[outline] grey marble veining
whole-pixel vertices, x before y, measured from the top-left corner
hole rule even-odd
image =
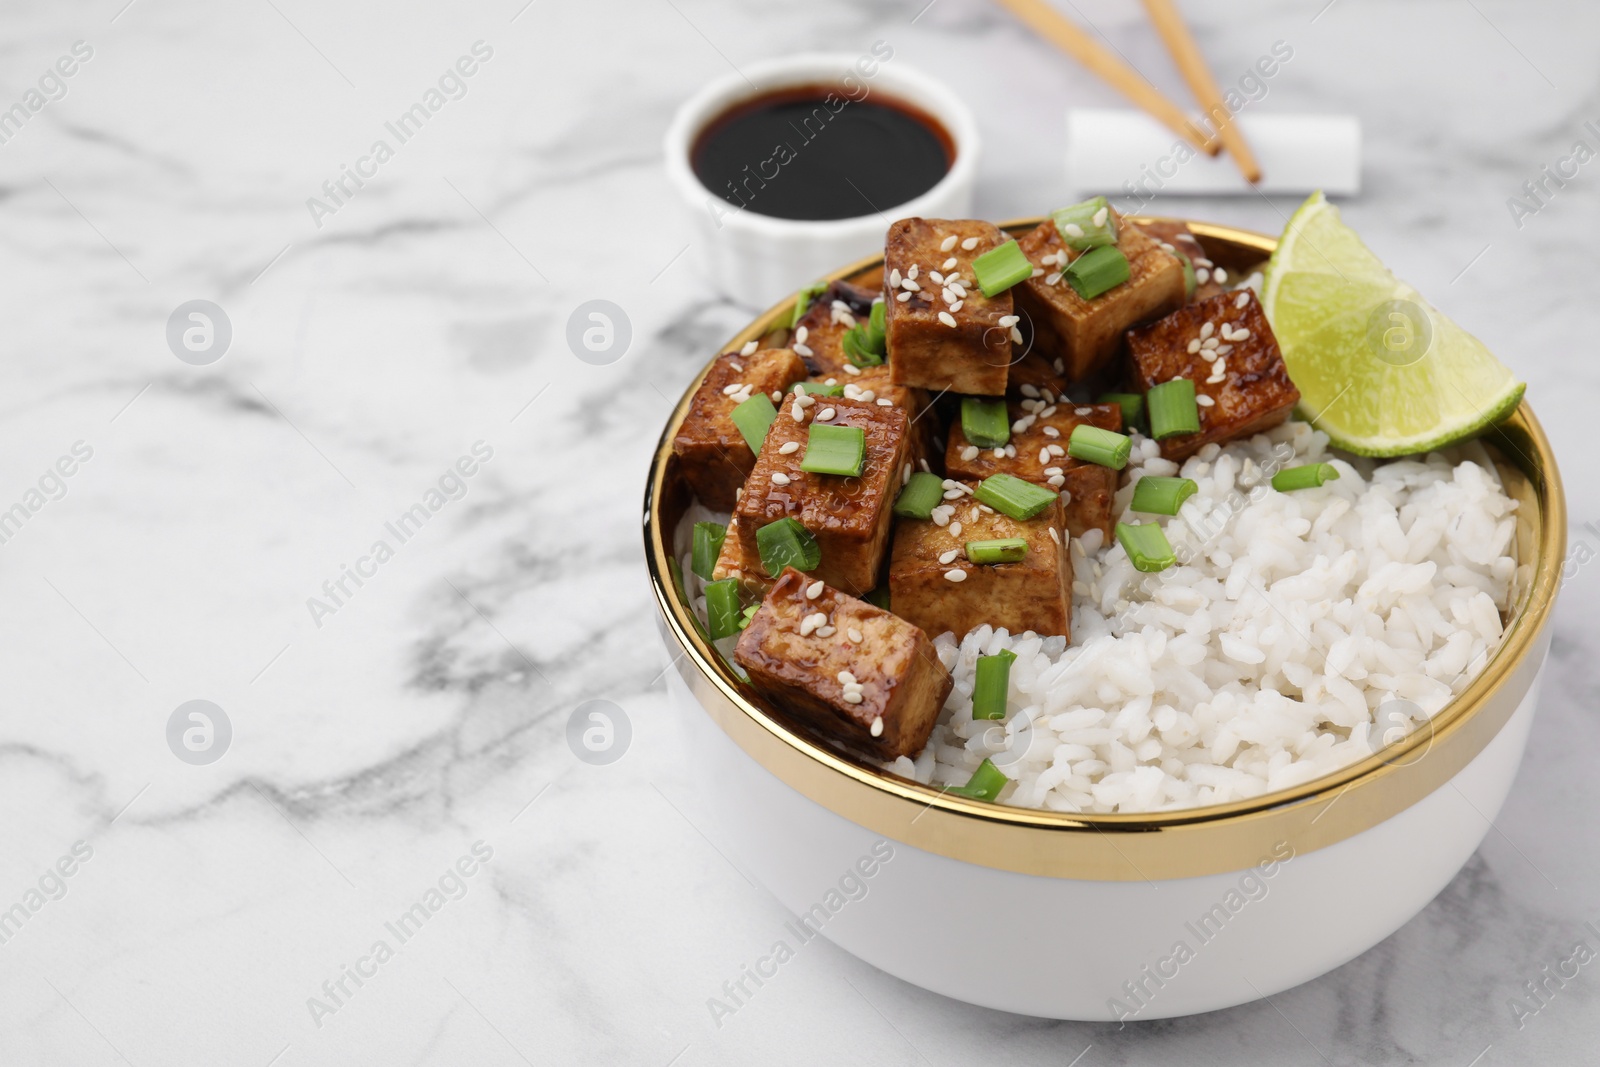
[[[1116,105],[1115,97],[982,0],[785,4],[688,0],[440,4],[77,0],[11,4],[0,37],[0,110],[19,100],[80,40],[94,52],[0,148],[0,242],[6,387],[0,397],[0,512],[39,489],[41,505],[0,546],[0,911],[40,890],[37,909],[0,946],[0,1062],[7,1064],[639,1063],[1466,1064],[1591,1062],[1600,1031],[1600,972],[1589,966],[1520,1020],[1507,1003],[1600,926],[1596,562],[1577,566],[1563,593],[1540,712],[1516,789],[1477,856],[1416,921],[1336,972],[1259,1005],[1125,1029],[1024,1019],[955,1004],[880,974],[819,939],[719,1029],[705,1003],[789,918],[699,831],[641,563],[637,519],[644,469],[662,420],[696,368],[752,313],[705,290],[689,231],[661,174],[660,138],[676,101],[733,64],[790,50],[894,44],[897,60],[946,77],[983,116],[979,211],[994,218],[1036,213],[1057,198],[1064,107]],[[1356,113],[1366,131],[1365,193],[1343,208],[1383,257],[1516,367],[1564,462],[1576,545],[1600,555],[1600,512],[1589,431],[1600,394],[1595,261],[1600,163],[1591,163],[1518,227],[1506,203],[1600,117],[1594,56],[1600,13],[1580,3],[1209,1],[1183,5],[1224,83],[1281,38],[1296,50],[1256,108]],[[318,227],[307,206],[479,40],[493,51],[436,114]],[[1064,4],[1173,95],[1182,89],[1135,3]],[[568,715],[589,698],[614,701],[633,724],[628,753],[609,767],[581,764],[565,742]],[[564,341],[568,315],[593,298],[621,305],[634,333],[627,356],[605,367],[579,362]],[[220,362],[191,367],[167,349],[166,319],[198,297],[225,309],[234,339]],[[197,698],[224,708],[234,733],[223,758],[203,766],[179,761],[166,740],[173,709]],[[1277,231],[1291,199],[1160,200],[1161,210]],[[307,606],[383,540],[391,552],[320,615]],[[386,528],[433,490],[443,502],[404,540]],[[389,928],[432,892],[441,905],[403,940]],[[39,480],[79,443],[92,452],[57,489]],[[440,486],[476,443],[493,456]]]

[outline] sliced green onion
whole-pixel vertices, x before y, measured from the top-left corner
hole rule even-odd
[[[961,406],[961,424],[963,433],[969,443],[982,448],[996,448],[1005,446],[1010,438],[1010,425],[1005,401],[1001,399],[989,399],[973,396],[962,397]]]
[[[1026,558],[1029,546],[1024,538],[1004,538],[965,542],[964,548],[967,559],[974,564],[995,564],[1019,562]]]
[[[814,396],[839,397],[843,395],[843,385],[836,383],[831,385],[817,382],[804,381],[795,383],[791,388],[791,393],[803,393]]]
[[[760,608],[760,604],[753,604],[746,607],[741,614],[741,621],[739,625],[740,630],[747,629],[754,615]]]
[[[1198,283],[1192,262],[1186,253],[1174,247],[1172,251],[1173,255],[1178,258],[1183,268],[1185,287],[1185,300],[1193,297],[1196,291]]]
[[[979,287],[986,297],[993,297],[1032,275],[1033,267],[1021,250],[1017,241],[1013,239],[976,257],[972,262],[972,268]]]
[[[874,351],[886,354],[886,301],[879,297],[871,306],[868,325],[870,336],[875,340]]]
[[[738,633],[741,629],[742,610],[739,600],[738,579],[730,578],[710,583],[705,587],[709,633],[713,641]]]
[[[1285,492],[1320,486],[1329,481],[1336,480],[1340,477],[1338,470],[1329,463],[1313,463],[1285,469],[1274,474],[1271,480],[1272,487],[1281,492]]]
[[[736,406],[731,413],[732,420],[753,453],[759,453],[768,429],[777,416],[776,408],[766,393],[756,393]]]
[[[676,557],[670,557],[667,562],[674,589],[680,602],[687,604],[689,599],[686,594],[681,566]],[[708,631],[696,612],[690,610],[690,618],[695,628],[701,635],[709,640]]]
[[[867,602],[885,611],[891,610],[890,590],[888,586],[881,586],[868,592],[864,598]]]
[[[896,516],[929,520],[933,508],[942,503],[943,481],[936,475],[925,472],[918,472],[913,474],[908,482],[901,488],[892,510]]]
[[[758,529],[756,535],[759,554],[764,568],[770,577],[777,578],[787,565],[804,572],[813,571],[821,563],[821,550],[813,535],[795,518],[787,517],[767,524]]]
[[[984,479],[973,493],[978,502],[991,507],[1017,521],[1021,521],[1033,518],[1050,506],[1059,497],[1055,491],[1038,486],[1008,474],[996,474]]]
[[[813,422],[809,428],[807,446],[800,470],[812,473],[857,477],[861,474],[864,464],[864,430],[859,427],[831,425]]]
[[[789,329],[794,329],[805,314],[816,297],[825,292],[828,287],[828,282],[816,282],[801,289],[797,295],[796,301],[789,320]]]
[[[698,576],[707,581],[712,579],[714,566],[719,555],[726,535],[726,527],[720,523],[704,521],[695,523],[693,527],[691,569]]]
[[[883,361],[882,355],[875,351],[868,327],[861,324],[857,324],[844,333],[841,339],[841,347],[847,359],[855,366],[862,367],[881,365]]]
[[[990,759],[985,758],[964,787],[946,787],[945,793],[986,801],[994,801],[1010,780]]]
[[[1063,242],[1075,250],[1082,251],[1101,246],[1115,245],[1119,237],[1116,218],[1105,196],[1098,196],[1091,199],[1053,212],[1052,216]]]
[[[1163,476],[1145,476],[1136,483],[1130,509],[1137,512],[1166,515],[1176,515],[1183,502],[1198,491],[1197,483],[1189,478]]]
[[[1091,300],[1128,281],[1131,276],[1131,267],[1126,257],[1115,245],[1103,245],[1084,253],[1070,263],[1062,274],[1079,296],[1086,300]]]
[[[992,656],[980,656],[977,661],[972,702],[972,717],[976,720],[996,720],[1005,718],[1009,683],[1009,671],[1011,663],[1017,658],[1014,652],[1004,649]]]
[[[1156,523],[1137,524],[1117,523],[1114,534],[1137,570],[1144,572],[1157,572],[1162,571],[1176,562],[1176,556],[1161,527]]]
[[[1074,427],[1070,436],[1067,451],[1072,458],[1117,470],[1126,466],[1131,454],[1131,438],[1124,434],[1083,423]]]
[[[1194,381],[1186,378],[1177,378],[1150,388],[1147,392],[1147,400],[1152,438],[1162,440],[1175,435],[1199,432],[1200,426]]]
[[[1122,419],[1124,427],[1133,427],[1139,424],[1144,408],[1144,399],[1142,395],[1131,393],[1105,393],[1098,398],[1097,403],[1116,403],[1122,408]]]

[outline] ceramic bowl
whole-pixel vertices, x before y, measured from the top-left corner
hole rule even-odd
[[[879,42],[862,53],[807,53],[752,63],[704,87],[679,107],[666,134],[664,149],[668,178],[695,223],[694,250],[716,287],[730,298],[753,307],[762,306],[880,247],[889,220],[914,216],[957,218],[970,216],[979,145],[976,118],[951,89],[894,57],[892,46]],[[738,103],[774,90],[805,85],[836,86],[846,99],[871,99],[879,93],[917,107],[940,122],[953,140],[956,158],[943,178],[926,192],[900,205],[864,205],[861,217],[827,221],[799,221],[768,216],[729,203],[707,189],[694,174],[689,157],[696,138],[708,123]]]
[[[696,383],[691,381],[665,428],[651,468],[643,513],[648,566],[672,668],[667,674],[690,744],[709,834],[795,914],[780,939],[793,951],[818,935],[905,981],[966,1002],[1036,1016],[1083,1020],[1145,1020],[1210,1011],[1267,996],[1325,973],[1379,942],[1416,914],[1454,877],[1484,838],[1512,786],[1532,721],[1565,547],[1565,503],[1551,448],[1528,403],[1484,437],[1509,492],[1518,500],[1518,579],[1506,634],[1485,668],[1426,728],[1358,763],[1299,786],[1245,801],[1153,814],[1075,815],[968,801],[890,774],[786,729],[699,635],[671,576],[670,539],[689,498],[669,445]],[[1214,260],[1235,272],[1270,254],[1273,238],[1218,226],[1190,223]],[[722,346],[727,351],[766,334],[792,306],[785,300]],[[872,286],[881,276],[881,258],[833,274]],[[751,964],[758,975],[781,955],[776,946]],[[1014,233],[1038,223],[1007,224]]]

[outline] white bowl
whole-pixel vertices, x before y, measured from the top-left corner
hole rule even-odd
[[[665,137],[666,173],[695,222],[694,249],[718,290],[735,301],[761,307],[838,267],[881,248],[888,221],[911,216],[961,218],[970,216],[979,140],[974,115],[946,86],[893,58],[893,48],[878,41],[879,52],[802,54],[748,64],[738,71],[707,85],[679,107]],[[733,106],[776,89],[835,82],[847,75],[857,100],[883,94],[919,108],[942,123],[956,148],[953,165],[934,187],[911,200],[854,218],[822,221],[801,221],[766,216],[727,202],[704,186],[692,171],[690,153],[697,135],[708,123]]]

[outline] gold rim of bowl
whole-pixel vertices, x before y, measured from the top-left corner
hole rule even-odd
[[[933,853],[983,866],[1033,875],[1102,881],[1152,881],[1242,870],[1281,855],[1285,845],[1299,855],[1347,839],[1403,811],[1448,782],[1491,742],[1531,689],[1548,644],[1547,625],[1565,554],[1566,519],[1564,498],[1552,450],[1527,401],[1486,435],[1509,494],[1519,501],[1516,541],[1519,567],[1510,617],[1499,647],[1475,679],[1425,726],[1373,756],[1302,784],[1247,800],[1146,814],[1075,814],[986,803],[955,796],[884,771],[792,731],[771,715],[700,634],[670,575],[671,537],[688,499],[670,446],[708,362],[688,385],[667,423],[653,458],[643,507],[648,572],[676,670],[712,719],[750,757],[804,796],[868,830]],[[1270,256],[1277,239],[1232,227],[1189,221],[1190,228],[1218,264],[1243,269]],[[770,332],[793,307],[793,295],[762,314],[718,351],[731,351]],[[880,254],[833,273],[827,280],[881,278]],[[1040,224],[1037,217],[1001,224],[1013,234]]]

